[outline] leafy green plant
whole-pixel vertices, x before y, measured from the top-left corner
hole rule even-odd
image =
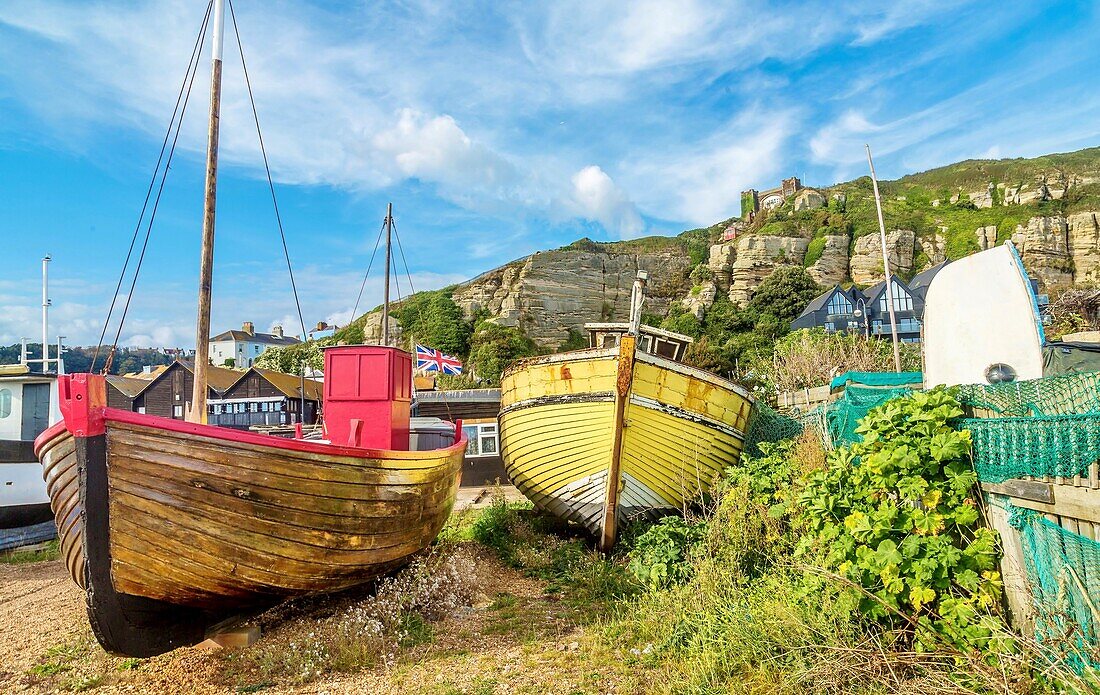
[[[826,469],[810,474],[798,499],[801,521],[808,532],[796,551],[802,558],[813,557],[865,592],[859,606],[864,615],[887,624],[913,627],[918,647],[930,647],[930,639],[945,639],[962,647],[998,650],[1005,647],[999,636],[1005,634],[998,613],[1003,586],[997,569],[997,533],[978,526],[980,512],[972,492],[977,480],[969,460],[970,432],[953,430],[947,422],[963,413],[957,401],[943,388],[893,400],[871,411],[856,430],[863,442],[833,450]]]
[[[663,518],[637,537],[629,554],[629,570],[637,579],[653,589],[659,589],[686,581],[692,576],[692,569],[689,560],[693,547],[706,537],[706,525],[702,522],[691,522],[677,516],[669,516]]]

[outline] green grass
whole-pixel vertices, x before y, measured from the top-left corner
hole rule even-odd
[[[72,662],[85,653],[85,647],[79,643],[68,643],[49,647],[39,661],[40,662],[28,670],[32,675],[46,677],[64,673],[72,669]]]
[[[56,560],[60,557],[59,548],[59,544],[57,540],[53,540],[46,543],[44,547],[31,550],[16,549],[8,552],[0,553],[0,563],[7,564],[25,564]]]
[[[558,595],[570,607],[583,609],[585,616],[592,619],[608,614],[616,602],[638,593],[642,588],[626,569],[622,556],[606,557],[592,548],[588,536],[578,527],[538,513],[524,505],[509,505],[500,498],[476,518],[470,526],[470,538],[494,550],[504,563],[546,583],[546,593]]]

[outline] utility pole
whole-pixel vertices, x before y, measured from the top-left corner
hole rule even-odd
[[[869,144],[865,146],[873,184],[880,234],[881,245],[885,274],[885,287],[891,330],[895,368],[895,372],[901,372],[901,365],[899,341],[897,331],[892,276],[889,263],[886,235],[880,196],[877,180],[870,149]]]
[[[42,373],[48,372],[49,358],[48,317],[48,310],[50,305],[50,301],[48,295],[48,265],[52,257],[48,254],[42,258],[42,342],[41,346],[42,352]]]

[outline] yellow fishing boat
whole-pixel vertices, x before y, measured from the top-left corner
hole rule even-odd
[[[642,517],[654,518],[682,510],[701,500],[724,469],[739,459],[755,402],[746,389],[726,379],[680,362],[692,338],[639,324],[646,276],[641,271],[632,294],[630,323],[587,323],[591,348],[530,359],[512,366],[502,377],[500,426],[501,454],[509,478],[538,508],[589,528],[606,550],[613,545],[619,526]]]

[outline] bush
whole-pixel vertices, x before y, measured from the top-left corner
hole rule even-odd
[[[651,588],[658,589],[683,582],[691,578],[691,566],[688,561],[692,550],[703,538],[706,532],[706,523],[687,521],[677,516],[668,516],[655,523],[635,539],[629,554],[629,570],[637,579]]]
[[[540,351],[537,345],[516,328],[485,321],[480,324],[470,340],[469,363],[479,377],[493,384],[499,384],[502,372],[512,362],[520,358],[538,355]]]
[[[932,649],[939,638],[964,648],[1003,651],[1004,626],[997,616],[1003,589],[997,567],[997,533],[977,525],[981,513],[972,491],[978,480],[970,463],[970,432],[953,430],[947,422],[964,414],[957,401],[941,388],[892,400],[870,411],[856,430],[863,442],[832,451],[826,469],[811,474],[798,498],[799,518],[807,532],[798,549],[799,556],[815,558],[868,593],[860,599],[860,612],[889,626],[912,628],[918,645]]]

